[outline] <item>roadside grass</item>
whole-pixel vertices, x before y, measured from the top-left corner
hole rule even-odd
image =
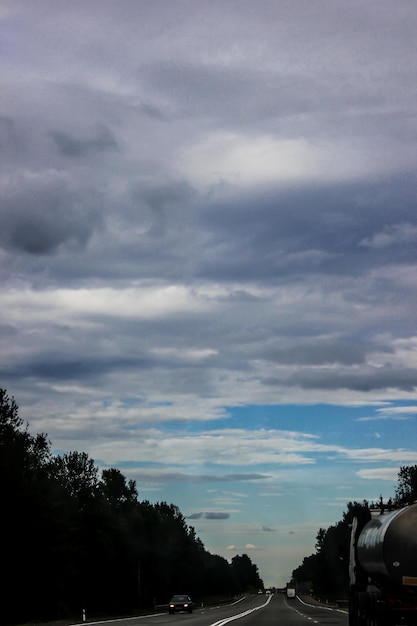
[[[59,620],[45,621],[31,621],[15,626],[81,626],[84,624],[120,619],[127,619],[162,611],[168,610],[168,602],[164,603],[156,603],[153,608],[143,609],[134,609],[128,614],[107,615],[97,614],[86,615],[85,621],[81,610],[79,618],[75,615]],[[216,596],[195,597],[193,600],[195,609],[207,607],[212,607],[233,602],[243,596]]]

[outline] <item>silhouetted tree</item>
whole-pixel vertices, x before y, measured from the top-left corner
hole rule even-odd
[[[240,556],[238,555],[232,558],[231,564],[238,586],[238,592],[244,592],[258,590],[263,588],[263,583],[259,575],[257,566],[253,564],[247,553]]]
[[[395,493],[395,502],[399,505],[409,504],[416,500],[417,500],[417,465],[412,466],[404,466],[400,468],[398,476],[398,484]]]
[[[231,565],[224,559],[206,551],[194,528],[188,526],[182,513],[175,504],[139,502],[135,481],[126,479],[118,469],[111,468],[100,471],[87,453],[74,451],[53,457],[47,437],[43,434],[32,436],[19,416],[16,402],[0,389],[0,494],[2,509],[0,520],[0,542],[3,570],[8,575],[3,578],[0,623],[9,624],[71,617],[78,620],[84,607],[89,615],[128,615],[141,606],[151,605],[157,596],[161,602],[166,602],[174,591],[184,590],[201,597],[209,593],[227,594],[262,586],[257,569],[247,556],[235,557]]]
[[[292,574],[294,579],[303,589],[312,588],[316,594],[347,594],[348,586],[349,549],[351,525],[354,516],[361,519],[361,526],[371,519],[370,509],[377,508],[380,512],[392,509],[395,505],[403,506],[415,500],[417,495],[417,466],[407,466],[400,469],[398,476],[398,484],[395,494],[395,499],[389,498],[386,504],[381,495],[376,505],[370,505],[365,499],[362,503],[354,502],[349,502],[341,520],[337,524],[326,529],[320,527],[316,539],[316,553],[304,558],[302,563]]]
[[[122,509],[136,504],[138,497],[135,481],[131,480],[127,481],[119,469],[111,468],[102,471],[101,484],[101,491],[109,507],[116,512]]]

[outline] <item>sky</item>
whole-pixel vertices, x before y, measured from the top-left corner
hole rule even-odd
[[[0,56],[2,83],[0,98],[0,384],[14,398],[31,433],[47,433],[53,453],[86,452],[100,468],[117,467],[129,479],[135,479],[140,500],[175,503],[210,552],[229,558],[248,553],[266,585],[283,585],[314,547],[318,530],[340,521],[349,501],[393,496],[400,466],[417,464],[417,220],[416,201],[417,5],[414,0],[256,0],[0,0]]]

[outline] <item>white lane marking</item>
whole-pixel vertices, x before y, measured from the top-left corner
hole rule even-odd
[[[327,610],[332,611],[338,612],[344,614],[348,614],[348,611],[343,609],[330,607],[327,607],[323,605],[313,605],[305,602],[298,596],[297,595],[297,599],[303,604],[310,607],[315,607]]]
[[[93,626],[97,624],[109,624],[118,622],[122,622],[141,619],[150,618],[165,615],[165,611],[164,613],[156,613],[140,616],[136,616],[128,618],[129,617],[122,618],[118,618],[105,620],[90,622],[88,622],[88,626]],[[77,623],[70,626],[85,626],[85,623]]]
[[[105,620],[90,622],[88,622],[88,626],[93,626],[99,624],[105,624],[116,623],[116,622],[150,618],[165,615],[165,611],[164,613],[157,613],[149,614],[141,616],[136,616],[128,618],[120,618]],[[243,596],[234,602],[229,605],[231,606],[236,605],[248,596]],[[85,626],[83,622],[70,625],[73,626]],[[264,605],[251,610],[256,610],[266,605],[271,598],[270,595],[268,600]],[[219,626],[219,625],[228,622],[219,621],[221,622],[215,623]],[[209,607],[211,610],[220,608],[220,606],[216,607]],[[233,617],[235,618],[230,619],[237,619],[237,617]],[[213,624],[209,626],[214,626]]]
[[[297,598],[298,599],[300,603],[305,604],[303,605],[315,608],[318,608],[331,611],[334,610],[330,607],[329,607],[321,605],[315,605],[304,602],[298,595]]]
[[[223,626],[227,624],[232,621],[239,619],[256,611],[263,608],[268,605],[272,598],[272,596],[268,596],[268,597],[265,603],[261,605],[245,611],[239,614],[226,618],[225,618],[214,623],[210,624],[210,626]]]

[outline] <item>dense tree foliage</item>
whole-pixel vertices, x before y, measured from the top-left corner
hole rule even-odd
[[[293,578],[302,592],[308,593],[312,591],[317,595],[325,595],[344,594],[348,589],[348,564],[350,533],[350,525],[354,516],[358,510],[367,510],[369,504],[365,501],[361,504],[355,502],[347,504],[347,512],[343,513],[343,519],[327,529],[320,528],[316,537],[316,553],[304,558],[303,562],[293,573]]]
[[[238,587],[241,589],[247,589],[258,590],[263,588],[263,583],[260,578],[257,566],[251,562],[251,560],[245,553],[241,556],[235,556],[232,560],[232,567],[238,582]]]
[[[164,502],[154,503],[139,500],[135,482],[127,480],[118,469],[99,470],[86,453],[73,451],[62,456],[52,456],[49,442],[44,434],[32,436],[19,416],[15,401],[0,388],[0,491],[2,503],[0,530],[3,570],[1,622],[5,624],[70,617],[79,619],[84,608],[89,615],[128,614],[142,607],[166,602],[173,592],[186,592],[198,598],[216,594],[229,595],[263,587],[256,567],[247,555],[236,556],[230,564],[220,556],[210,554],[175,505]]]
[[[315,553],[305,558],[300,566],[292,572],[293,579],[301,592],[308,593],[312,590],[315,595],[328,597],[334,595],[347,596],[349,580],[348,576],[349,558],[350,526],[354,517],[365,517],[366,521],[371,518],[371,509],[382,512],[407,505],[417,499],[417,466],[407,466],[399,468],[398,483],[394,497],[384,502],[382,495],[377,502],[370,504],[366,501],[349,503],[341,521],[327,529],[320,528],[316,538]]]
[[[395,494],[395,502],[399,504],[407,504],[417,499],[417,466],[405,466],[400,469],[398,476],[398,483]]]

